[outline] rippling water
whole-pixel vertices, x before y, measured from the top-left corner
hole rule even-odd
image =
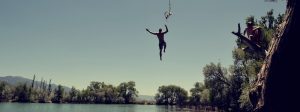
[[[48,103],[44,104],[36,103],[0,103],[0,112],[192,112],[189,110],[183,110],[178,108],[172,107],[161,106],[153,105],[132,105],[128,104],[128,105],[108,104],[54,104]]]

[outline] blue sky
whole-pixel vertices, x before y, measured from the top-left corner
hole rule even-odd
[[[259,17],[265,14],[268,10],[274,9],[275,15],[285,12],[285,1],[280,1],[272,3],[260,0],[172,0],[172,9],[174,13],[166,23],[162,14],[168,9],[168,0],[49,0],[45,1],[37,0],[0,0],[0,76],[13,75],[22,76],[28,78],[32,78],[33,74],[37,74],[37,78],[52,79],[54,83],[75,87],[81,89],[86,87],[90,81],[103,81],[110,84],[118,85],[119,83],[132,80],[136,82],[137,88],[142,95],[153,95],[157,92],[157,88],[162,85],[174,84],[182,87],[188,90],[193,87],[194,83],[198,81],[203,82],[202,68],[211,62],[221,62],[223,66],[227,66],[233,63],[232,55],[232,51],[235,45],[235,38],[230,32],[237,29],[237,23],[242,23],[242,28],[244,28],[245,17],[252,15]],[[163,61],[159,61],[159,56],[158,41],[155,36],[148,34],[144,28],[149,28],[152,32],[157,32],[159,28],[164,28],[164,24],[168,24],[169,30],[165,37],[167,44],[166,52],[163,56]]]

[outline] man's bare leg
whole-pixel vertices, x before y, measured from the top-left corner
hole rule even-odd
[[[164,49],[164,53],[165,51],[167,46],[165,42]]]
[[[162,62],[162,49],[160,49],[160,59]]]

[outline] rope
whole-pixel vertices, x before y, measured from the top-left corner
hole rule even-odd
[[[171,12],[171,0],[169,0],[169,12]]]
[[[172,15],[171,10],[171,0],[169,0],[169,10],[165,12],[165,15],[166,21],[169,17],[170,16]]]

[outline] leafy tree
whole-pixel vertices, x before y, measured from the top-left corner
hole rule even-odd
[[[242,94],[241,93],[240,97],[238,101],[240,103],[240,107],[241,111],[248,112],[252,111],[253,109],[253,107],[250,101],[249,97],[250,85],[245,83],[244,85],[243,83]]]
[[[234,66],[231,66],[229,69],[230,73],[229,78],[229,82],[230,84],[228,92],[229,104],[229,110],[233,111],[237,111],[241,110],[239,108],[240,103],[238,101],[240,97],[240,96],[242,93],[242,84],[243,84],[245,80],[245,76],[241,74],[239,74],[240,72],[235,73],[234,70],[235,72]]]
[[[18,102],[32,102],[47,103],[51,102],[58,103],[66,102],[73,103],[104,103],[108,104],[119,103],[134,103],[135,99],[138,95],[138,92],[135,87],[135,82],[131,81],[122,83],[118,86],[108,85],[103,82],[92,81],[89,86],[81,91],[78,90],[74,87],[67,93],[64,92],[64,88],[60,85],[54,89],[54,93],[52,93],[51,80],[49,82],[48,87],[46,81],[42,79],[39,86],[31,86],[34,85],[35,75],[30,85],[24,84],[20,84],[16,86],[12,86],[0,81],[0,102],[4,101],[8,101],[10,100]],[[185,95],[181,95],[179,99],[184,99]]]
[[[12,97],[11,92],[12,91],[10,86],[5,82],[0,81],[0,102],[2,102],[10,100],[11,98]]]
[[[204,84],[200,83],[201,82],[196,82],[194,86],[195,87],[191,89],[190,92],[191,94],[190,103],[195,106],[199,106],[201,102],[202,97],[202,93],[205,88]]]
[[[167,86],[160,86],[158,90],[158,92],[155,97],[157,104],[172,105],[176,105],[174,104],[181,105],[182,105],[186,103],[187,99],[187,91],[182,88],[178,86],[173,85],[169,85]]]
[[[89,98],[87,98],[91,101],[89,102],[99,103],[103,103],[105,98],[104,94],[105,95],[104,87],[106,86],[104,82],[100,82],[92,81],[88,87],[87,86],[87,91],[85,92],[88,92]]]
[[[200,101],[202,105],[206,106],[212,103],[209,101],[211,101],[210,98],[210,90],[207,88],[203,89],[203,91],[201,93],[201,97]]]
[[[3,101],[7,100],[6,99],[6,97],[4,93],[5,93],[6,83],[2,82],[0,82],[0,102]]]
[[[258,22],[260,23],[259,26],[266,27],[267,19],[266,21],[267,17],[266,16],[262,16],[261,19],[262,20]]]
[[[231,84],[229,94],[230,102],[230,106],[233,110],[234,111],[251,111],[253,107],[252,106],[249,100],[248,92],[251,85],[256,79],[257,77],[256,75],[259,71],[263,63],[263,59],[265,58],[258,55],[254,52],[246,52],[241,49],[246,46],[238,40],[236,42],[237,46],[233,51],[233,53],[234,65],[230,67],[230,71],[232,75],[228,78]],[[263,34],[263,38],[261,43],[260,44],[264,49],[268,49],[269,43],[270,43],[276,28],[282,21],[283,17],[280,13],[277,18],[273,17],[273,10],[268,11],[264,17],[263,15],[259,21],[259,25],[257,22],[254,22],[256,26],[260,26],[262,28]],[[251,16],[246,18],[246,22],[252,20],[250,21],[254,20],[254,16]]]
[[[203,73],[205,77],[204,81],[210,92],[210,98],[212,106],[217,106],[217,107],[225,110],[226,109],[229,107],[228,103],[229,103],[227,95],[228,95],[228,89],[230,85],[230,84],[227,77],[227,72],[226,68],[222,67],[220,63],[216,64],[212,63],[210,63],[203,68]]]
[[[48,89],[48,96],[50,96],[52,92],[51,79],[49,80]]]
[[[188,92],[182,88],[177,88],[176,90],[175,88],[176,98],[177,96],[176,100],[175,100],[177,105],[181,106],[186,104],[188,97]]]
[[[135,87],[135,83],[134,81],[130,81],[126,83],[126,82],[121,83],[117,88],[118,88],[119,94],[124,100],[126,104],[131,103],[136,99],[134,98],[138,96],[138,92]]]
[[[50,96],[52,95],[48,95],[45,91],[39,90],[37,93],[38,98],[38,102],[43,103],[50,102],[52,97]]]
[[[284,18],[284,14],[278,14],[277,18],[275,22],[275,28],[279,26],[279,24],[281,24],[282,23]]]
[[[275,20],[274,16],[273,15],[273,9],[271,9],[271,10],[267,12],[267,16],[266,17],[268,20],[268,27],[269,29],[273,29],[273,24]]]
[[[170,93],[172,92],[168,92],[171,90],[166,89],[171,87],[164,86],[160,86],[158,89],[158,93],[155,95],[156,103],[159,104],[169,105],[171,101],[170,100],[171,94]]]
[[[78,99],[79,91],[74,87],[72,87],[69,93],[69,102],[76,102]]]
[[[64,87],[63,89],[62,85],[58,85],[58,86],[55,90],[54,95],[53,102],[58,103],[62,103],[63,102],[64,94]]]
[[[34,75],[31,85],[31,86],[30,90],[34,88],[35,80],[35,75]]]
[[[78,97],[77,102],[85,103],[89,103],[92,102],[90,95],[90,91],[88,89],[84,89],[79,93]]]
[[[14,93],[16,94],[14,96],[16,97],[16,101],[21,102],[30,102],[30,95],[29,88],[28,88],[26,83],[22,84],[19,84],[16,88]]]
[[[105,93],[105,103],[108,104],[114,103],[118,103],[118,98],[119,94],[117,88],[112,85],[107,85],[107,87],[106,85],[104,89]]]

